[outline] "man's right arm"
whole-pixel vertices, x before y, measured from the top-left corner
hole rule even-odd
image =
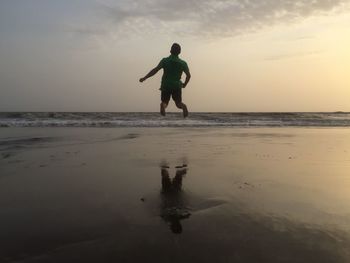
[[[162,60],[158,65],[158,66],[152,69],[145,77],[139,79],[141,80],[138,81],[142,82],[149,78],[153,76],[161,69],[162,69],[163,65],[162,64]]]

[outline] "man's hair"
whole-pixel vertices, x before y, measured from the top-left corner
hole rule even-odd
[[[171,46],[171,48],[170,53],[174,55],[179,55],[181,52],[181,46],[179,44],[175,43]]]

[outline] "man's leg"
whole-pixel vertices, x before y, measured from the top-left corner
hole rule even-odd
[[[180,102],[174,102],[176,103],[176,107],[183,110],[183,116],[185,119],[188,115],[188,111],[187,107],[184,103]]]
[[[188,111],[187,107],[182,101],[182,90],[180,87],[180,89],[173,91],[172,96],[173,100],[175,101],[176,107],[183,110],[183,115],[185,119],[188,115]]]
[[[168,105],[169,104],[165,102],[161,102],[160,107],[160,114],[163,116],[167,115],[166,114],[165,110]]]
[[[160,114],[163,116],[167,115],[166,114],[165,110],[168,105],[170,99],[171,93],[167,91],[162,90],[161,93],[161,99],[160,110]]]

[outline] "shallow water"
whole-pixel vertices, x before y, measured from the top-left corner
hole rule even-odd
[[[245,127],[350,127],[350,113],[346,112],[303,113],[293,112],[289,113],[281,112],[268,113],[270,112],[246,113],[190,113],[189,118],[183,119],[182,113],[167,113],[166,118],[157,113],[141,113],[133,112],[129,113],[107,112],[0,112],[0,127],[181,127]]]

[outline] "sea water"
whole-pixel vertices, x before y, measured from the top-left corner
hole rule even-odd
[[[276,112],[272,113],[191,113],[188,118],[183,119],[182,113],[168,113],[165,118],[158,113],[135,113],[130,112],[126,113],[108,112],[2,112],[0,115],[0,127],[350,127],[350,113],[345,112],[325,113],[280,113]]]

